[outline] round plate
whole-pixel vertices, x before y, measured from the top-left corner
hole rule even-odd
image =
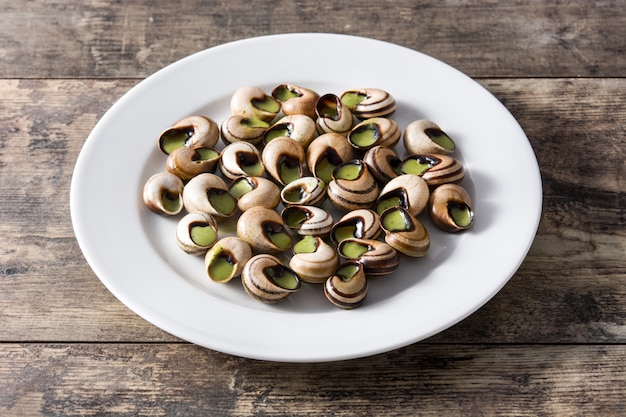
[[[524,133],[510,113],[490,93],[460,71],[419,52],[377,40],[334,34],[290,34],[254,38],[225,44],[191,55],[161,70],[136,85],[106,112],[88,137],[76,163],[71,186],[70,206],[74,229],[85,258],[102,282],[118,299],[143,318],[166,331],[185,340],[215,350],[249,358],[295,362],[329,361],[366,356],[404,346],[436,334],[463,319],[487,302],[505,285],[524,259],[536,233],[541,211],[541,181],[536,158]],[[403,258],[399,269],[391,275],[370,280],[369,294],[361,307],[344,311],[327,302],[319,285],[306,285],[281,304],[265,305],[246,296],[239,280],[217,285],[204,277],[203,259],[186,254],[175,245],[174,234],[176,220],[153,214],[142,204],[143,183],[154,173],[164,171],[165,156],[157,149],[157,138],[164,129],[185,116],[203,113],[220,123],[229,113],[230,95],[242,85],[257,85],[268,91],[280,83],[289,83],[336,95],[348,89],[370,87],[385,89],[395,97],[399,108],[393,117],[402,129],[414,119],[434,120],[457,142],[456,158],[462,161],[467,172],[462,184],[473,198],[476,220],[472,229],[456,235],[436,230],[427,218],[422,219],[431,234],[431,251],[420,259]]]

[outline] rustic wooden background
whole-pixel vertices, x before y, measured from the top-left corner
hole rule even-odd
[[[35,1],[1,0],[0,5],[0,327],[0,416],[232,415],[418,416],[619,416],[626,410],[626,1],[396,1],[362,1],[355,5],[339,1],[112,1]],[[456,326],[421,343],[369,358],[323,364],[288,364],[248,360],[194,346],[169,335],[136,316],[107,291],[82,257],[72,231],[68,198],[73,167],[84,140],[104,112],[131,87],[163,66],[202,49],[248,37],[287,32],[336,32],[381,39],[419,50],[453,65],[482,84],[506,105],[527,133],[540,164],[545,200],[538,234],[527,258],[508,285],[486,306]]]

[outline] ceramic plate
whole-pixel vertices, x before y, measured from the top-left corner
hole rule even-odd
[[[499,101],[473,80],[452,67],[416,51],[376,40],[334,34],[290,34],[254,38],[226,44],[191,55],[161,70],[136,85],[106,112],[88,137],[76,163],[71,186],[71,215],[77,239],[90,266],[110,291],[138,315],[175,336],[210,349],[244,357],[274,361],[311,362],[349,359],[384,352],[428,338],[462,320],[490,300],[515,273],[535,237],[541,210],[541,180],[535,155],[521,127]],[[458,152],[454,155],[465,164],[466,176],[462,183],[472,196],[477,220],[472,229],[455,235],[437,231],[427,218],[422,218],[431,235],[431,251],[420,259],[403,258],[399,269],[391,275],[370,280],[369,294],[361,307],[353,310],[339,310],[326,300],[319,285],[307,285],[279,305],[265,305],[247,297],[238,279],[226,284],[210,283],[204,275],[202,259],[183,253],[174,241],[175,220],[149,213],[141,198],[144,182],[154,173],[164,171],[165,158],[155,146],[160,132],[187,115],[202,114],[221,122],[229,113],[230,95],[242,85],[257,85],[268,91],[282,82],[312,88],[319,93],[340,93],[351,88],[376,87],[389,91],[397,100],[398,110],[393,117],[402,128],[415,119],[433,119],[456,141]]]

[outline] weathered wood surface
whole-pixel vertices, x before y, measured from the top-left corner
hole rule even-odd
[[[75,2],[57,1],[5,1],[0,4],[1,23],[0,28],[0,78],[110,77],[144,77],[172,62],[200,50],[226,42],[255,36],[296,32],[332,32],[377,38],[422,51],[451,64],[474,77],[583,76],[623,76],[626,41],[624,34],[624,0],[544,2],[529,0],[511,2],[487,1],[402,1],[321,2],[309,0],[293,1],[211,1],[155,2],[151,0]]]
[[[14,377],[0,379],[0,415],[101,416],[138,415],[179,416],[276,416],[295,415],[318,416],[536,416],[541,415],[622,417],[626,383],[625,346],[492,346],[416,345],[394,352],[369,358],[324,364],[290,364],[255,361],[215,353],[187,344],[148,345],[142,344],[53,344],[6,344],[0,346],[0,375]]]
[[[403,415],[619,416],[626,408],[626,118],[625,1],[488,1],[360,2],[358,7],[342,2],[284,1],[230,2],[130,2],[0,1],[0,339],[0,416],[63,415]],[[113,103],[141,79],[173,61],[213,45],[252,36],[301,31],[344,33],[382,39],[425,52],[453,65],[477,79],[509,108],[526,132],[539,160],[544,190],[543,212],[536,240],[518,272],[495,298],[465,321],[426,341],[369,358],[326,364],[285,364],[245,360],[184,343],[137,317],[106,290],[83,259],[72,230],[68,199],[72,170],[82,144],[96,122]]]

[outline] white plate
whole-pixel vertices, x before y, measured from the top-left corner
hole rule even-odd
[[[254,38],[221,45],[187,57],[155,73],[131,89],[101,119],[87,139],[77,161],[71,185],[71,214],[76,236],[87,261],[106,287],[122,302],[147,321],[180,338],[211,349],[249,358],[296,362],[330,361],[366,356],[405,346],[440,332],[471,314],[495,295],[514,274],[529,250],[540,219],[542,192],[537,161],[525,134],[509,112],[484,88],[454,68],[421,53],[381,41],[335,34],[289,34]],[[476,222],[473,229],[456,235],[437,231],[424,219],[431,234],[431,251],[422,259],[403,259],[399,270],[390,276],[371,280],[369,294],[361,308],[349,311],[339,310],[326,301],[319,286],[308,285],[281,304],[268,306],[248,298],[237,280],[221,286],[205,280],[201,259],[183,253],[174,242],[175,220],[150,213],[141,200],[142,185],[151,174],[164,170],[164,156],[155,148],[159,133],[186,115],[204,114],[219,122],[227,116],[230,96],[241,85],[258,85],[267,90],[286,82],[311,88],[320,93],[340,93],[349,88],[376,87],[389,91],[399,103],[394,119],[404,128],[410,121],[424,117],[435,121],[455,139],[459,151],[455,156],[463,162],[467,172],[463,183],[474,199]]]

